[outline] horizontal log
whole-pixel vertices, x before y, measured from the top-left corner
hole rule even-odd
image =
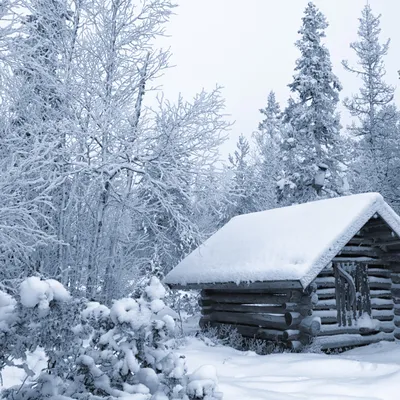
[[[380,254],[380,253],[376,248],[367,246],[344,246],[338,254],[338,256],[342,256],[349,255],[359,256],[374,257],[379,258]]]
[[[394,311],[392,310],[377,310],[373,309],[371,314],[373,318],[378,320],[381,321],[389,321],[393,320],[394,316]]]
[[[386,240],[381,238],[375,242],[375,245],[387,247],[399,246],[400,244],[400,240],[395,238],[394,238],[391,240]]]
[[[324,268],[323,271],[322,269],[318,275],[318,278],[325,277],[333,277],[334,275],[334,271],[332,266],[328,268]]]
[[[328,288],[324,289],[321,289],[317,290],[317,294],[320,301],[325,300],[336,300],[335,288]],[[370,297],[373,298],[386,298],[391,299],[393,295],[390,289],[383,290],[375,289],[377,290],[372,289],[371,291],[370,289]],[[399,296],[398,296],[400,299],[400,292],[399,290]]]
[[[395,326],[395,327],[400,328],[400,318],[395,317],[393,321]]]
[[[285,314],[287,312],[297,312],[304,316],[310,315],[312,314],[312,310],[310,305],[304,305],[297,303],[284,303],[280,305],[266,305],[227,303],[218,303],[212,302],[202,307],[202,311],[203,309],[205,314],[211,313],[213,311],[228,311],[232,312],[253,313]]]
[[[315,283],[316,283],[318,288],[317,291],[318,297],[319,295],[319,289],[330,288],[334,288],[335,286],[335,277],[319,277],[315,279]]]
[[[394,337],[398,340],[400,340],[400,329],[396,329],[394,332]]]
[[[299,330],[304,333],[306,333],[312,336],[316,336],[319,332],[321,329],[321,317],[311,316],[306,318],[305,318],[300,322],[299,326]]]
[[[385,253],[383,251],[380,255],[380,259],[381,258],[386,261],[396,262],[398,263],[400,259],[400,252],[391,251],[393,252],[389,252]]]
[[[332,298],[328,299],[323,299],[319,300],[317,304],[314,306],[314,310],[325,310],[336,309],[336,300],[335,298]]]
[[[316,336],[313,336],[303,332],[301,332],[298,339],[303,346],[305,346],[310,345],[313,341],[315,337]]]
[[[378,298],[374,298],[372,299],[371,300],[371,307],[378,310],[381,309],[393,309],[394,305],[393,300],[391,299],[384,299]]]
[[[370,290],[370,295],[371,299],[374,298],[382,298],[391,299],[392,297],[392,295],[391,290],[381,290],[377,289],[379,290]]]
[[[268,292],[275,292],[279,290],[290,290],[294,289],[303,290],[303,286],[301,285],[300,281],[296,280],[283,280],[279,281],[259,282],[243,282],[238,284],[233,282],[221,283],[198,283],[176,284],[166,284],[172,289],[177,289],[188,290],[192,289],[199,290],[203,289],[218,290],[252,290],[250,289],[258,290],[262,290]]]
[[[296,312],[289,312],[285,313],[285,319],[287,327],[291,327],[298,326],[301,321],[304,318],[300,313]]]
[[[297,302],[302,301],[304,296],[298,291],[291,291],[286,294],[282,295],[263,294],[247,293],[233,293],[229,292],[225,293],[217,292],[206,291],[202,293],[202,299],[213,302],[218,303],[225,303],[248,304],[263,304],[276,305],[283,304],[289,302]]]
[[[380,265],[385,266],[385,265],[389,266],[391,262],[383,260],[379,258],[365,257],[366,256],[359,257],[355,257],[347,256],[349,257],[341,256],[336,256],[333,260],[334,263],[339,263],[354,262],[361,263],[369,265]]]
[[[230,303],[213,303],[209,306],[203,307],[202,311],[206,311],[206,313],[210,313],[214,311],[227,311],[231,312],[252,313],[265,313],[280,314],[284,315],[286,311],[285,304],[279,306],[279,305],[274,306],[272,305],[246,305]]]
[[[336,299],[336,297],[335,288],[326,288],[324,289],[318,289],[316,293],[317,293],[319,300],[328,299],[333,298],[331,299]]]
[[[332,324],[328,325],[322,325],[319,333],[317,334],[320,336],[325,336],[343,334],[360,334],[360,328],[357,326],[340,326],[337,324]],[[394,328],[394,323],[380,322],[377,330],[387,333],[393,332]],[[365,329],[362,334],[370,334]]]
[[[223,312],[217,311],[206,316],[210,319],[208,320],[219,322],[231,324],[240,324],[272,329],[285,330],[288,328],[284,315],[260,314],[254,314],[248,313],[246,314],[234,312]]]
[[[379,342],[385,340],[390,341],[394,340],[393,333],[388,333],[380,332],[374,335],[369,335],[365,336],[357,334],[344,334],[324,336],[320,336],[314,339],[314,344],[318,346],[323,350],[344,347],[349,347],[370,344]]]
[[[381,231],[377,233],[375,232],[367,232],[363,233],[362,237],[366,239],[371,239],[376,240],[379,236],[379,239],[384,240],[396,239],[397,237],[397,235],[395,233],[388,230],[384,230],[386,231]]]
[[[392,282],[390,278],[384,278],[369,276],[368,279],[370,289],[385,289],[390,290],[392,287]]]
[[[367,270],[369,278],[370,277],[375,277],[391,278],[391,273],[390,269],[380,268],[368,268]]]
[[[297,312],[304,316],[311,315],[312,313],[312,307],[314,307],[310,304],[293,303],[286,303],[282,306],[285,308],[285,312],[291,312],[289,311]]]
[[[288,329],[283,332],[283,337],[282,335],[283,340],[288,341],[298,340],[299,338],[300,331],[295,329]]]
[[[345,245],[347,246],[358,245],[372,245],[374,244],[374,240],[370,238],[362,237],[354,237]]]
[[[321,319],[321,323],[336,323],[337,321],[337,311],[335,310],[324,310],[322,311],[317,310],[313,311],[313,316],[318,317]]]

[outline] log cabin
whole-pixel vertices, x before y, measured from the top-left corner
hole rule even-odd
[[[178,264],[165,278],[165,283],[172,289],[201,289],[201,327],[231,325],[243,336],[272,341],[291,349],[300,350],[310,345],[326,350],[359,346],[386,340],[392,341],[400,338],[400,218],[378,193],[366,193],[317,201],[238,216],[233,218],[224,226]]]

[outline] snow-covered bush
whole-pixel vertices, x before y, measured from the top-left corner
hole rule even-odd
[[[88,400],[106,399],[110,400],[122,398],[132,400],[167,400],[216,399],[221,397],[215,391],[217,383],[215,371],[210,365],[188,376],[184,358],[175,352],[174,334],[176,313],[164,304],[165,289],[157,278],[153,277],[139,299],[125,298],[114,302],[110,308],[99,303],[72,298],[63,286],[54,280],[43,280],[32,276],[21,283],[19,301],[0,291],[0,325],[2,366],[11,359],[22,359],[22,366],[29,373],[26,361],[26,351],[33,351],[39,347],[43,348],[48,359],[47,368],[36,377],[26,381],[19,387],[6,390],[2,393],[3,399],[24,400],[48,399],[57,400],[83,399]]]

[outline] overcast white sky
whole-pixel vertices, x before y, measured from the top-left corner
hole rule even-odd
[[[180,92],[188,99],[203,88],[210,90],[218,84],[224,87],[223,93],[226,100],[226,110],[235,124],[231,130],[229,143],[223,148],[223,154],[232,151],[239,134],[243,133],[248,137],[256,129],[260,120],[258,109],[264,107],[270,90],[274,90],[283,108],[290,94],[287,85],[291,80],[296,59],[299,54],[293,43],[299,38],[297,32],[301,25],[301,18],[309,0],[178,0],[179,6],[167,29],[169,37],[159,41],[163,47],[170,46],[173,54],[170,62],[176,66],[165,73],[159,82],[168,98],[174,100]],[[326,33],[326,44],[331,54],[334,70],[339,77],[344,87],[341,98],[357,91],[358,81],[353,75],[343,70],[341,60],[355,61],[354,55],[348,44],[357,39],[358,19],[367,0],[315,0],[314,2],[326,16],[330,25]],[[400,68],[400,0],[369,0],[375,14],[381,14],[381,39],[391,38],[390,52],[386,59],[387,81],[395,86],[399,84],[397,72]],[[346,125],[349,121],[348,115],[342,111],[342,124]],[[396,88],[397,103],[399,104],[399,94]]]

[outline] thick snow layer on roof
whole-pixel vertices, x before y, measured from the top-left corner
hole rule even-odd
[[[234,283],[279,280],[299,280],[305,288],[343,247],[375,213],[379,214],[391,227],[400,236],[400,218],[385,202],[379,193],[365,193],[361,194],[323,200],[239,216],[234,218],[189,255],[165,277],[165,283],[183,285],[190,284],[236,282]]]

